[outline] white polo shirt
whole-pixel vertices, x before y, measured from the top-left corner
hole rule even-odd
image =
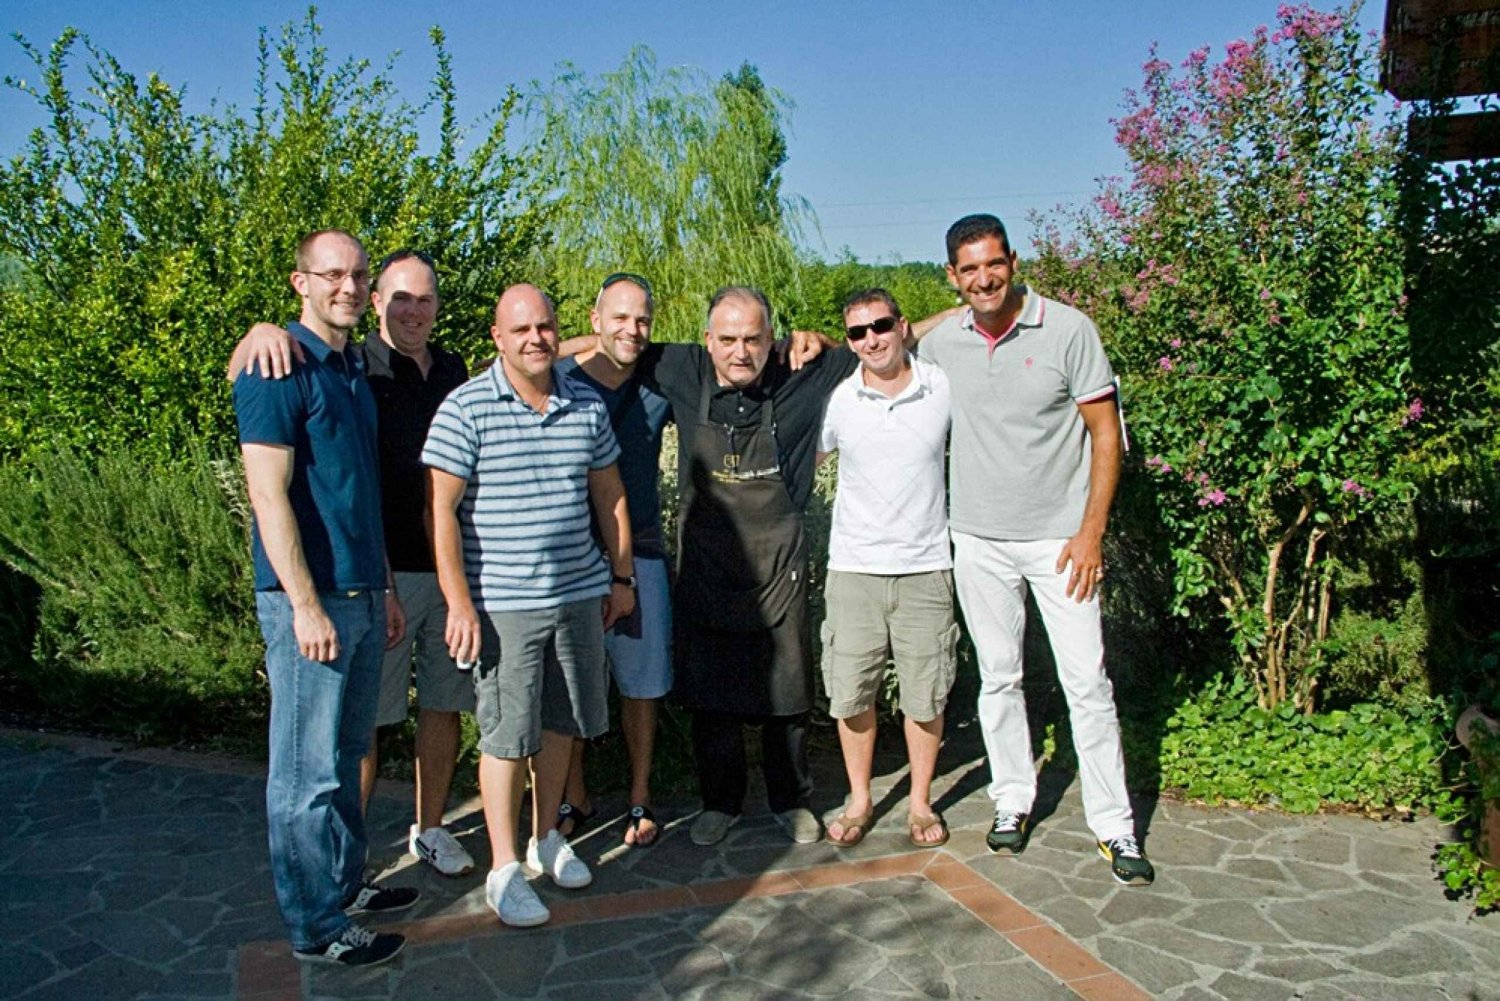
[[[945,449],[951,418],[951,397],[948,377],[932,363],[910,355],[914,378],[894,399],[865,387],[863,366],[836,387],[828,401],[818,451],[839,453],[839,468],[830,544],[829,570],[882,575],[897,575],[952,569],[946,513]]]

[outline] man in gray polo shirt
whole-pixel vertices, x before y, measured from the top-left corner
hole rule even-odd
[[[603,631],[635,607],[631,539],[624,489],[615,464],[619,452],[604,403],[594,391],[552,373],[559,340],[551,301],[533,285],[507,288],[497,304],[492,332],[500,357],[488,371],[457,388],[437,410],[421,459],[429,468],[433,544],[438,580],[449,609],[445,636],[455,660],[474,663],[481,758],[478,771],[493,859],[485,896],[505,924],[538,925],[551,916],[523,877],[517,851],[519,806],[528,760],[533,771],[533,836],[527,848],[526,862],[566,889],[586,886],[593,877],[554,826],[574,738],[600,735],[608,726]],[[589,525],[591,503],[608,557],[601,553]]]
[[[1037,783],[1022,686],[1022,648],[1028,587],[1042,612],[1069,707],[1087,821],[1118,882],[1150,884],[1155,873],[1136,842],[1113,689],[1105,672],[1098,592],[1104,577],[1102,540],[1120,471],[1122,444],[1113,373],[1094,325],[1085,314],[1015,283],[1016,254],[998,217],[973,214],[957,221],[947,232],[948,276],[969,308],[942,320],[921,342],[921,354],[949,375],[954,404],[950,488],[957,594],[978,653],[981,678],[979,717],[993,776],[989,790],[997,815],[986,840],[991,852],[1018,853],[1025,848]]]

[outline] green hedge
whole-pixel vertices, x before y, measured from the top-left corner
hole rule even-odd
[[[28,657],[11,660],[7,669],[47,707],[86,725],[156,739],[258,731],[268,702],[259,667],[262,657],[254,607],[246,526],[248,508],[237,461],[213,461],[204,449],[194,447],[169,464],[149,463],[127,448],[88,459],[67,451],[40,456],[32,466],[0,465],[0,554],[10,566],[36,583],[39,603]],[[13,651],[23,639],[5,644]]]

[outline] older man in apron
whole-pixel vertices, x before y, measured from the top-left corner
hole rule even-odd
[[[811,706],[811,643],[807,609],[808,554],[802,520],[812,488],[817,431],[828,395],[859,363],[850,351],[826,352],[794,372],[772,353],[771,310],[762,293],[744,286],[721,289],[711,300],[704,345],[653,345],[641,362],[642,381],[671,400],[679,422],[679,570],[674,600],[675,698],[693,712],[693,744],[704,809],[690,831],[695,844],[718,843],[741,814],[748,781],[744,728],[761,728],[763,769],[770,808],[794,842],[817,841],[822,829],[808,807],[812,784],[807,764],[806,715]]]

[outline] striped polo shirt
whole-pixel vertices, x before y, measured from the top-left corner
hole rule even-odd
[[[544,414],[538,414],[515,394],[498,361],[485,372],[460,386],[443,402],[433,420],[421,458],[424,464],[468,481],[457,514],[463,538],[465,569],[475,607],[487,613],[544,609],[609,594],[611,569],[590,529],[589,472],[615,464],[619,451],[604,403],[597,394],[579,382],[553,376],[553,389]]]

